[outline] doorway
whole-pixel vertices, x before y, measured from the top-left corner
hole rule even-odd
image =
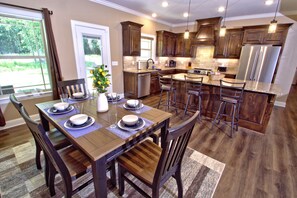
[[[109,27],[77,21],[71,20],[72,32],[75,53],[76,63],[78,78],[85,78],[86,85],[91,92],[93,91],[91,73],[90,75],[90,70],[99,65],[104,65],[111,75],[111,67],[110,48]],[[112,83],[107,90],[108,92],[112,92]],[[110,76],[110,82],[112,82],[112,76]]]

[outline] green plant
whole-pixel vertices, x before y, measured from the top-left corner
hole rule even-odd
[[[108,78],[110,75],[108,70],[105,70],[104,65],[100,65],[100,66],[93,68],[95,69],[90,70],[90,72],[92,75],[92,77],[91,77],[93,81],[93,87],[96,88],[97,92],[100,93],[104,93],[108,91],[106,90],[110,84],[109,78]]]

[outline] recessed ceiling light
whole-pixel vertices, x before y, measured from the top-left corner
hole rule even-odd
[[[183,17],[186,17],[184,18],[188,17],[188,13],[186,12],[184,12],[183,15]]]
[[[225,7],[221,6],[218,8],[218,12],[224,12],[225,11]]]
[[[157,14],[156,13],[152,13],[152,17],[155,17],[153,18],[157,17]]]
[[[168,6],[168,2],[167,1],[163,1],[162,3],[162,7],[167,7]]]
[[[266,0],[265,3],[265,5],[269,5],[268,6],[273,4],[273,0]]]

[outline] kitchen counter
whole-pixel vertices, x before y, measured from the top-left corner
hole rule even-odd
[[[246,81],[246,85],[243,97],[243,101],[240,107],[239,126],[256,131],[256,132],[265,133],[275,101],[276,95],[280,95],[282,94],[280,89],[277,85],[268,83],[254,82],[250,81]],[[208,76],[200,75],[205,78],[203,78],[203,83],[202,90],[203,88],[202,101],[202,114],[207,117],[214,119],[220,104],[220,80],[210,80]],[[196,74],[178,73],[180,74],[172,74],[173,78],[176,89],[176,98],[179,109],[184,109],[186,104],[187,96],[184,79],[184,75],[193,75],[200,76]],[[191,97],[190,103],[193,105],[198,104],[198,98]],[[242,80],[232,79],[225,79],[223,80],[237,82]],[[232,108],[226,108],[227,114]],[[172,75],[167,75],[163,77],[169,77]]]
[[[281,90],[279,86],[275,84],[267,83],[252,81],[244,81],[246,82],[245,91],[250,91],[254,92],[270,94],[274,95],[281,96],[282,94]],[[189,74],[185,73],[181,73],[179,74],[175,74],[173,75],[173,79],[176,80],[184,81],[184,76],[187,75],[192,75],[199,76],[203,77],[203,84],[208,85],[216,86],[220,86],[220,81],[218,80],[210,80],[208,76],[203,75]],[[231,82],[243,82],[242,80],[234,79],[224,78],[222,79]],[[170,77],[169,75],[166,77]]]

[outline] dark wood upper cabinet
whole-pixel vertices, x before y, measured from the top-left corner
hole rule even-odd
[[[219,37],[219,31],[216,31],[216,38],[215,45],[214,58],[236,58],[236,59],[240,57],[241,50],[241,46],[243,33],[242,29],[228,29],[225,36],[223,37]]]
[[[175,56],[176,35],[177,34],[167,31],[157,31],[157,44],[156,48],[157,48],[156,52],[156,56],[171,56],[169,57]]]
[[[141,28],[143,25],[129,21],[124,21],[126,22],[121,22],[122,27],[122,31],[123,49],[123,55],[126,56],[140,56],[141,50]]]
[[[268,27],[267,25],[263,26],[254,26],[244,27],[243,45],[244,44],[265,44],[278,45],[282,45],[286,42],[285,41],[287,35],[288,29],[289,28],[291,24],[278,24],[277,29],[275,33],[268,33]]]
[[[201,44],[206,45],[214,45],[215,41],[215,31],[218,30],[222,19],[222,17],[214,17],[216,18],[212,18],[202,19],[196,20],[197,24],[197,33],[193,42],[193,44],[197,45]]]
[[[191,44],[193,39],[195,38],[195,34],[197,33],[191,32],[189,36],[189,39],[184,39],[184,33],[177,33],[176,36],[177,36],[176,39],[175,56],[178,57],[195,57],[195,50],[193,50],[197,47]]]

